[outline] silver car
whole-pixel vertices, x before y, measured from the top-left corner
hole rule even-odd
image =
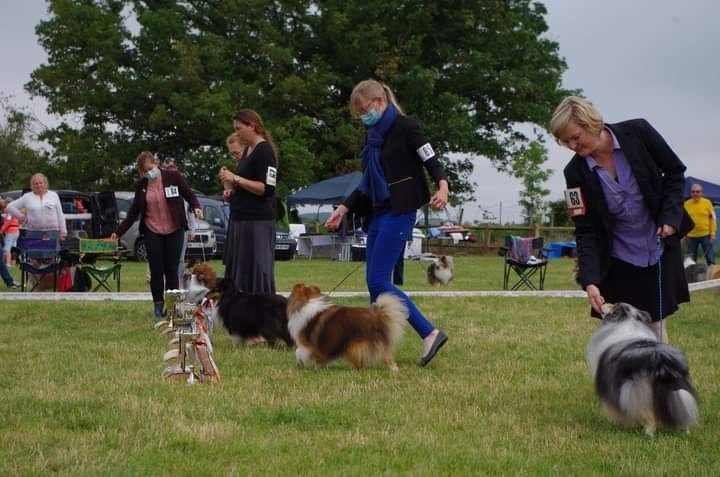
[[[192,239],[188,239],[186,251],[186,257],[205,260],[214,256],[217,251],[217,244],[214,232],[208,223],[203,220],[197,220],[197,228],[193,233]],[[136,221],[120,239],[121,244],[130,251],[130,256],[138,260],[147,260],[147,254],[143,238],[139,231],[139,221]],[[118,208],[118,216],[120,221],[124,220],[127,216],[129,209],[132,204],[134,197],[134,192],[116,191],[115,196]]]

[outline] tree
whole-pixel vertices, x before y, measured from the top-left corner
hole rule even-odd
[[[6,190],[21,189],[29,187],[29,180],[32,174],[38,172],[44,172],[48,177],[53,178],[53,168],[47,161],[47,157],[41,152],[32,148],[30,143],[36,135],[37,121],[26,111],[13,105],[10,98],[0,95],[0,157],[2,161],[2,166],[0,174],[0,190]]]
[[[109,0],[53,0],[49,2],[50,18],[37,26],[37,34],[48,55],[48,63],[35,69],[27,90],[48,100],[51,111],[68,119],[45,136],[55,148],[60,170],[86,187],[105,185],[118,188],[130,184],[132,159],[144,148],[177,158],[195,186],[206,191],[218,189],[215,172],[224,159],[224,137],[231,132],[231,113],[241,107],[251,107],[261,113],[280,146],[280,193],[359,167],[358,155],[363,141],[363,127],[349,117],[347,103],[351,89],[359,80],[375,77],[392,85],[406,110],[418,118],[435,150],[443,157],[455,197],[471,198],[473,185],[467,181],[474,161],[483,156],[505,171],[532,140],[515,128],[518,123],[545,124],[554,105],[567,93],[558,86],[566,66],[556,43],[546,38],[545,6],[530,0],[479,1],[363,0],[239,0],[131,1]],[[449,153],[463,153],[458,159],[449,159]]]
[[[538,141],[532,141],[527,149],[521,153],[513,163],[512,166],[513,175],[521,180],[524,188],[519,194],[520,196],[519,204],[523,207],[523,214],[525,222],[529,225],[542,223],[542,218],[544,211],[544,205],[543,198],[550,194],[550,190],[542,187],[542,185],[552,174],[552,169],[544,169],[540,166],[546,161],[547,152],[543,145]]]
[[[564,199],[560,199],[555,201],[551,201],[547,203],[548,214],[550,217],[550,224],[554,226],[571,226],[573,225],[568,213],[567,209],[567,205]]]

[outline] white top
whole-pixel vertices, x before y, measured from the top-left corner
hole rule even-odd
[[[33,192],[26,193],[18,199],[11,202],[7,208],[7,213],[22,220],[23,216],[20,210],[24,208],[26,211],[26,221],[25,225],[28,230],[57,230],[63,236],[67,235],[67,231],[65,217],[62,211],[61,202],[57,193],[48,190],[42,198]]]

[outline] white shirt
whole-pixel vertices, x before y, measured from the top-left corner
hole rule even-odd
[[[47,191],[42,198],[33,192],[26,193],[18,199],[11,202],[7,208],[7,213],[22,220],[23,216],[20,210],[25,208],[27,220],[25,225],[28,230],[56,230],[63,236],[67,235],[67,231],[65,219],[59,197],[54,191]]]

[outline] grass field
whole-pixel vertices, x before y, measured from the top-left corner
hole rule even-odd
[[[191,386],[161,381],[162,357],[168,341],[151,329],[149,302],[0,302],[0,331],[5,336],[0,347],[0,475],[496,475],[718,475],[720,336],[717,332],[719,293],[713,290],[697,292],[668,323],[671,341],[686,352],[701,400],[701,425],[689,435],[661,433],[651,440],[640,431],[617,430],[602,417],[584,362],[585,346],[597,322],[589,318],[585,300],[552,298],[417,298],[419,307],[450,336],[450,342],[428,369],[417,368],[420,340],[410,329],[396,354],[401,371],[395,375],[378,368],[356,373],[344,362],[319,372],[297,369],[292,351],[285,349],[235,348],[222,330],[215,335],[215,356],[224,382],[215,386]],[[278,288],[287,291],[297,281],[312,282],[328,291],[357,265],[352,263],[297,260],[276,265]],[[461,258],[456,261],[457,277],[451,290],[500,289],[502,270],[500,258]],[[562,260],[550,264],[547,285],[555,289],[571,289],[570,262]],[[124,269],[123,290],[146,291],[143,266],[131,263]],[[406,289],[427,290],[419,263],[406,263]],[[363,290],[362,268],[353,274],[338,290]],[[336,300],[360,305],[364,298]]]

